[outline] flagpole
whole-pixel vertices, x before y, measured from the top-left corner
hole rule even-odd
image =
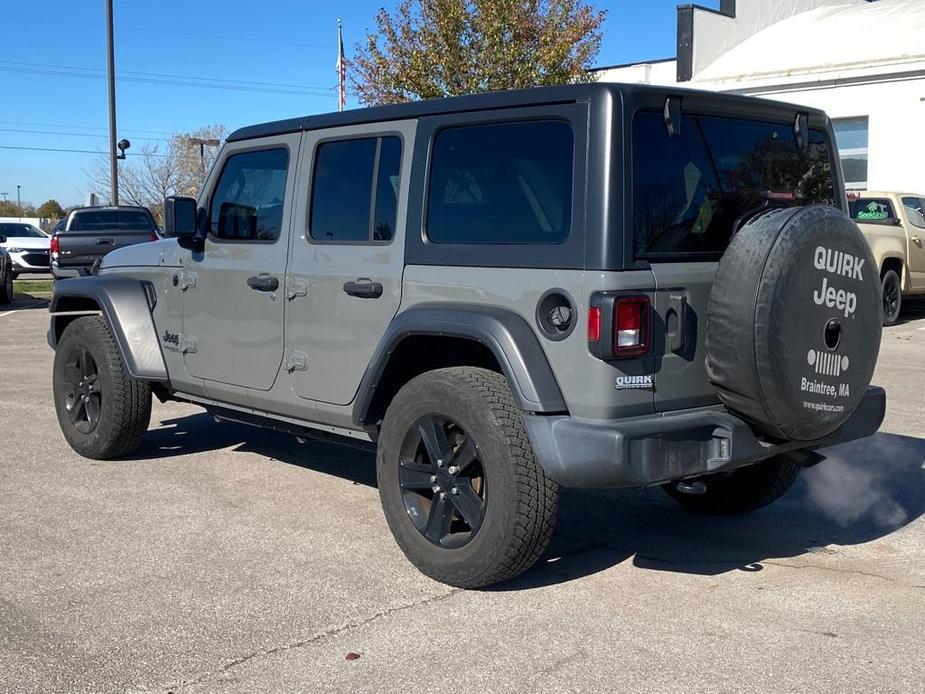
[[[338,111],[345,111],[346,103],[346,64],[344,52],[342,32],[342,22],[339,17],[337,21],[338,27],[338,57],[336,66],[338,75]]]

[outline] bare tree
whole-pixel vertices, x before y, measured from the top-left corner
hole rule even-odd
[[[160,224],[162,212],[161,206],[164,198],[170,195],[186,195],[197,196],[218,153],[219,147],[213,144],[202,144],[202,141],[219,141],[224,137],[226,130],[222,125],[205,126],[189,133],[174,133],[167,138],[166,144],[145,145],[137,155],[131,156],[119,163],[119,181],[120,199],[122,203],[148,207]],[[106,198],[110,198],[109,153],[102,153],[86,172],[91,190]]]

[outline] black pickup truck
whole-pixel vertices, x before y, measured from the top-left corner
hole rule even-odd
[[[110,251],[130,245],[159,239],[156,223],[148,209],[143,207],[121,206],[117,207],[89,207],[76,209],[69,215],[63,229],[55,233],[50,244],[52,273],[56,279],[83,276],[93,274],[95,265]]]

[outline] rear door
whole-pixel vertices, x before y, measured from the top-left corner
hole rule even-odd
[[[303,145],[303,165],[286,291],[286,365],[292,390],[302,398],[340,405],[352,402],[369,361],[400,304],[404,250],[404,233],[414,124],[413,120],[374,125],[345,127],[306,133]]]
[[[917,196],[903,196],[902,201],[905,214],[907,218],[907,233],[908,241],[907,245],[908,263],[912,288],[918,290],[925,289],[925,198]]]
[[[185,268],[173,279],[183,292],[183,334],[177,337],[189,374],[208,381],[259,390],[270,390],[277,376],[283,352],[284,306],[284,289],[290,222],[290,201],[293,194],[300,138],[297,133],[229,144],[214,168],[218,173],[207,199],[200,203],[208,206],[209,230],[202,253],[187,252],[182,261]]]
[[[835,203],[835,196],[827,137],[822,130],[810,130],[806,147],[798,146],[793,124],[686,114],[680,118],[680,131],[670,135],[663,111],[637,111],[633,121],[633,221],[636,259],[648,261],[656,280],[653,348],[655,352],[655,409],[665,411],[713,404],[719,402],[706,371],[706,331],[709,300],[716,267],[741,217],[771,205],[804,205],[812,202]]]

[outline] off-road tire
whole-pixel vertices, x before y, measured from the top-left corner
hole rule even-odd
[[[0,304],[10,304],[13,300],[13,272],[8,262],[7,268],[4,274],[0,279]]]
[[[899,322],[902,305],[902,300],[901,283],[899,275],[893,270],[887,270],[882,277],[882,290],[883,326],[892,326]]]
[[[677,490],[677,481],[663,485],[664,491],[683,506],[691,510],[712,515],[738,515],[750,512],[771,504],[787,492],[797,477],[800,467],[784,455],[727,473],[704,476],[696,480],[706,485],[706,491],[701,494],[688,494]]]
[[[544,552],[553,533],[558,505],[558,485],[549,478],[535,459],[519,412],[513,401],[508,383],[502,375],[485,369],[470,367],[454,367],[424,373],[409,381],[394,397],[385,415],[378,444],[377,467],[379,491],[385,517],[396,541],[411,563],[423,573],[446,584],[469,589],[483,587],[513,578],[530,568]],[[485,474],[484,515],[481,524],[468,542],[460,547],[446,548],[432,542],[413,524],[406,507],[400,482],[402,449],[420,421],[433,416],[444,417],[458,423],[475,445]]]
[[[106,460],[127,455],[137,450],[148,427],[151,411],[151,387],[147,382],[136,380],[129,375],[107,323],[101,316],[89,316],[76,319],[66,327],[56,347],[53,371],[53,390],[56,412],[63,435],[73,450],[89,459]],[[99,416],[95,427],[89,432],[80,432],[69,414],[68,399],[73,390],[67,385],[66,372],[69,363],[80,350],[85,350],[95,363],[99,385]]]

